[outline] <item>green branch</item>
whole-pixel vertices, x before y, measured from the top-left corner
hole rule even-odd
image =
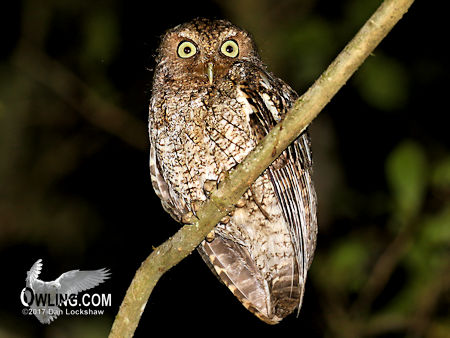
[[[191,225],[185,225],[172,237],[153,251],[149,257],[144,261],[135,276],[127,292],[111,330],[109,338],[115,338],[132,337],[151,293],[158,280],[162,275],[192,252],[221,219],[234,208],[233,206],[249,187],[282,151],[292,143],[318,114],[344,84],[406,12],[414,0],[385,0],[377,10],[308,91],[297,100],[287,115],[257,146],[222,182],[219,186],[201,206],[197,212],[198,219],[194,219]]]

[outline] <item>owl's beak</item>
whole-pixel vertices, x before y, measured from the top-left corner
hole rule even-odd
[[[213,70],[214,66],[212,62],[207,63],[206,74],[209,80],[209,84],[212,85],[214,78],[214,72]]]

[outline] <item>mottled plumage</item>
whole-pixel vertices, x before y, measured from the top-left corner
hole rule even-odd
[[[296,93],[285,83],[266,70],[258,55],[254,42],[248,33],[226,21],[198,19],[167,31],[163,37],[158,53],[149,112],[150,154],[150,168],[153,187],[160,198],[164,209],[179,222],[184,214],[194,209],[196,202],[206,200],[205,182],[217,180],[220,174],[228,171],[243,160],[246,156],[277,122],[281,120],[297,97]],[[309,137],[305,131],[255,182],[243,197],[232,214],[215,227],[214,236],[202,242],[198,249],[204,259],[244,306],[265,322],[275,324],[301,306],[307,272],[313,257],[317,232],[315,191],[312,181],[312,164]]]

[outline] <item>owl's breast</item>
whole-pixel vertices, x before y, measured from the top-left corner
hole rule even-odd
[[[249,121],[249,116],[251,108],[237,88],[227,86],[216,88],[205,88],[201,90],[194,90],[180,89],[170,95],[166,94],[161,98],[161,102],[154,102],[151,120],[152,129],[150,132],[155,146],[156,156],[160,159],[162,175],[168,184],[178,196],[188,203],[194,200],[205,200],[203,185],[206,180],[215,180],[221,172],[226,172],[243,160],[256,144],[256,139],[252,132]]]

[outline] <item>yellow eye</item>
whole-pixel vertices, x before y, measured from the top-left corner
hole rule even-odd
[[[197,49],[195,45],[191,42],[187,41],[184,41],[180,43],[177,50],[178,56],[182,58],[189,58],[195,55],[197,51]]]
[[[226,56],[233,58],[237,57],[239,53],[239,47],[237,43],[233,40],[226,40],[222,45],[220,51]]]

